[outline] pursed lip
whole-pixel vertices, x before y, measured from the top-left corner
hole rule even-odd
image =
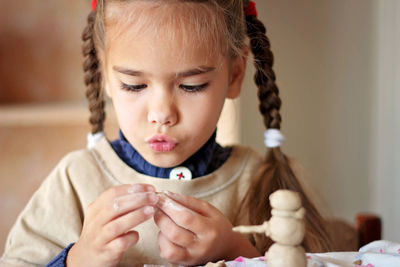
[[[174,139],[167,136],[168,135],[162,135],[158,134],[151,137],[152,138],[147,138],[145,141],[150,145],[151,149],[152,149],[157,152],[168,152],[173,150],[177,144],[177,143]]]
[[[161,142],[165,142],[169,143],[174,144],[176,145],[177,143],[174,139],[169,137],[170,136],[159,134],[157,134],[151,137],[146,139],[145,141],[148,143]]]

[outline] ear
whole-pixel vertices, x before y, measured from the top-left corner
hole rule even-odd
[[[245,76],[247,62],[248,52],[249,54],[249,49],[246,45],[242,50],[242,55],[239,56],[233,59],[231,63],[230,78],[228,91],[227,96],[227,98],[233,99],[238,97],[241,91],[243,80]]]

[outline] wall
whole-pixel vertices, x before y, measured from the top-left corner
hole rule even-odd
[[[90,9],[90,1],[77,1],[25,0],[22,5],[19,1],[0,0],[0,104],[23,103],[34,102],[69,101],[82,100],[84,89],[83,85],[82,58],[80,51],[81,41],[81,33],[86,22],[86,17]]]
[[[399,3],[395,1],[349,0],[308,0],[304,1],[286,0],[256,1],[262,19],[266,24],[275,57],[275,69],[283,103],[282,110],[283,123],[282,130],[286,138],[283,148],[286,153],[295,157],[304,165],[311,185],[317,193],[316,197],[325,214],[345,218],[351,222],[357,212],[374,211],[382,216],[384,225],[384,237],[399,241],[400,237],[395,225],[400,225],[400,218],[394,211],[400,204],[399,168],[394,163],[399,160],[400,146],[395,137],[399,130],[400,120],[399,109],[395,104],[399,97],[399,15]],[[254,69],[250,67],[241,99],[241,107],[246,107],[241,114],[241,141],[264,153],[262,133],[264,129],[257,109],[256,90],[251,79]]]
[[[400,233],[397,228],[400,224],[400,213],[398,212],[400,204],[400,169],[399,165],[400,157],[400,142],[398,137],[400,136],[400,108],[398,104],[400,97],[400,6],[400,2],[396,0],[390,0],[388,1],[379,1],[377,5],[378,21],[378,56],[376,89],[374,93],[374,101],[373,118],[374,126],[373,131],[374,137],[372,145],[374,149],[371,158],[373,168],[371,170],[375,178],[373,183],[372,208],[383,216],[384,220],[384,237],[390,239],[400,241]]]

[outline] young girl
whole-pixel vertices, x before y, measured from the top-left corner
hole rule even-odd
[[[84,67],[91,118],[92,131],[87,149],[71,153],[62,160],[34,195],[11,230],[2,260],[3,265],[39,266],[48,264],[52,266],[133,266],[146,264],[168,264],[197,265],[222,259],[231,260],[238,256],[253,257],[261,255],[270,245],[269,238],[248,237],[232,232],[232,226],[238,224],[260,224],[269,218],[270,210],[267,196],[276,189],[287,188],[300,192],[307,212],[305,246],[308,251],[327,251],[328,243],[323,220],[304,193],[286,157],[279,148],[282,138],[279,131],[281,122],[280,111],[281,102],[272,67],[273,57],[263,24],[258,20],[254,2],[240,0],[102,0],[94,3],[83,36]],[[254,55],[256,69],[255,81],[259,91],[260,109],[266,127],[265,140],[268,152],[264,161],[252,150],[240,146],[222,147],[215,142],[216,127],[225,99],[238,97],[241,89],[249,47]],[[120,128],[120,138],[110,143],[102,133],[105,116],[103,97],[105,93],[112,99]],[[246,32],[251,44],[246,43]]]

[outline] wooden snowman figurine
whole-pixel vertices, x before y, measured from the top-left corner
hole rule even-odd
[[[269,198],[272,209],[271,212],[271,219],[258,226],[240,226],[232,228],[234,231],[244,233],[263,233],[271,238],[275,242],[265,254],[265,260],[268,266],[269,267],[306,267],[307,264],[305,252],[301,245],[305,232],[305,226],[304,219],[305,211],[301,204],[301,199],[298,193],[288,190],[278,190],[271,194]]]

